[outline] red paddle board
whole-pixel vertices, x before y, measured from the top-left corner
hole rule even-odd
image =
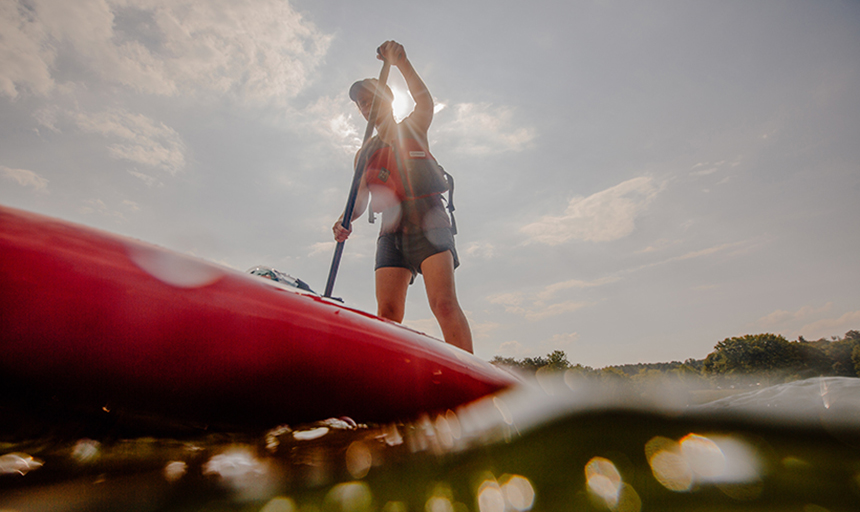
[[[142,242],[36,214],[0,206],[0,376],[13,387],[48,394],[55,399],[91,407],[120,408],[207,423],[268,426],[346,416],[362,422],[379,422],[412,418],[421,413],[451,409],[516,383],[513,376],[466,352],[395,323],[347,307],[304,290],[226,268]]]

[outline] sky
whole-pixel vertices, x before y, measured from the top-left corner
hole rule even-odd
[[[563,349],[571,363],[595,367],[704,358],[723,338],[769,332],[791,339],[841,336],[860,324],[860,2],[827,0],[641,1],[637,0],[519,1],[151,0],[1,0],[0,5],[0,203],[132,237],[242,271],[261,264],[278,268],[324,291],[334,248],[330,229],[344,207],[365,123],[346,94],[353,81],[380,74],[375,49],[389,38],[401,43],[435,99],[436,111],[430,133],[431,151],[454,179],[460,265],[456,273],[458,296],[472,327],[478,357],[534,357]],[[350,306],[374,313],[373,264],[377,227],[360,218],[345,249],[333,292]],[[410,290],[404,324],[440,338],[420,277]],[[410,106],[402,78],[394,68],[389,81],[401,105]]]

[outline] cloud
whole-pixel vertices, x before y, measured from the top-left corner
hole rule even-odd
[[[761,328],[769,329],[780,328],[791,322],[803,322],[808,321],[812,317],[816,317],[832,309],[833,303],[829,302],[822,307],[818,308],[810,305],[804,306],[798,310],[793,312],[782,310],[777,310],[759,319],[757,323]]]
[[[616,282],[621,278],[612,276],[599,279],[593,281],[571,280],[561,282],[550,285],[544,288],[545,289],[535,296],[542,301],[548,300],[555,296],[558,292],[569,289],[582,289],[602,286]]]
[[[704,176],[717,172],[718,169],[715,167],[707,169],[692,172],[689,174],[696,176]]]
[[[116,142],[108,146],[108,152],[114,158],[141,164],[160,169],[174,175],[185,167],[185,145],[176,131],[143,115],[131,113],[120,109],[112,109],[99,113],[69,112],[69,115],[78,128],[87,133],[94,133]]]
[[[348,103],[342,99],[327,97],[319,97],[315,102],[298,113],[312,129],[328,140],[344,154],[352,155],[359,150],[362,144],[366,123],[359,115],[354,116],[358,111],[351,102]],[[356,117],[362,126],[356,124]]]
[[[497,351],[498,355],[505,357],[519,357],[524,355],[527,351],[527,350],[522,344],[517,341],[513,340],[514,341],[503,342],[499,347]]]
[[[551,339],[548,342],[548,346],[552,348],[559,349],[563,349],[572,347],[580,338],[579,334],[576,332],[572,332],[570,333],[562,333],[553,335]]]
[[[553,302],[552,301],[561,291],[573,289],[580,289],[601,286],[618,281],[617,277],[609,277],[589,282],[575,280],[571,280],[553,284],[546,287],[536,293],[530,294],[522,292],[506,292],[487,297],[490,303],[502,306],[506,313],[521,316],[530,321],[537,321],[574,312],[594,304],[580,300],[564,299]]]
[[[524,300],[524,294],[520,292],[505,292],[507,293],[502,293],[491,296],[486,299],[492,304],[502,305],[506,312],[516,314],[525,314],[526,310],[521,305]]]
[[[541,342],[536,346],[527,347],[518,341],[514,340],[501,343],[496,351],[497,355],[504,357],[522,358],[529,357],[542,357],[556,350],[563,350],[573,348],[579,339],[579,334],[575,332],[569,333],[561,333],[553,335],[552,337]]]
[[[146,166],[175,175],[186,167],[186,146],[177,131],[160,122],[143,115],[120,108],[113,108],[98,112],[89,112],[79,109],[64,109],[56,105],[49,105],[35,111],[33,117],[39,125],[55,133],[62,133],[61,127],[68,123],[83,132],[98,135],[108,140],[107,151],[112,158]],[[151,187],[163,185],[157,178],[134,168],[128,172]]]
[[[794,311],[776,310],[758,319],[755,324],[758,328],[771,332],[780,333],[790,338],[801,336],[808,340],[812,340],[834,336],[840,336],[849,330],[856,329],[860,326],[860,311],[850,311],[838,316],[833,316],[834,302],[828,302],[821,306],[806,305]]]
[[[361,146],[362,138],[360,137],[356,128],[351,122],[351,116],[342,113],[335,116],[328,121],[328,129],[340,139],[350,141],[352,144],[344,144],[343,147],[351,152],[357,151]]]
[[[164,184],[155,177],[135,170],[128,170],[128,173],[144,182],[150,188],[155,186],[162,187]]]
[[[726,166],[731,169],[738,167],[741,163],[743,157],[739,156],[730,162],[726,160],[723,160],[711,163],[712,162],[699,162],[692,167],[689,173],[692,176],[704,177],[715,173],[719,171],[724,171]],[[729,177],[723,178],[720,183],[726,182]]]
[[[466,247],[464,252],[467,256],[485,259],[492,259],[495,255],[495,248],[493,244],[489,242],[472,242]]]
[[[14,98],[23,87],[43,96],[54,88],[59,59],[68,59],[67,64],[110,84],[120,84],[141,93],[161,95],[173,95],[210,91],[220,94],[232,93],[243,100],[256,101],[282,100],[295,96],[307,85],[309,77],[325,55],[331,39],[291,8],[288,2],[279,0],[78,0],[32,0],[26,3],[13,1],[0,3],[0,61],[5,62],[0,72],[0,92]]]
[[[125,215],[120,211],[111,209],[105,202],[99,199],[90,199],[84,201],[84,205],[79,210],[80,214],[89,215],[96,214],[113,219],[118,223],[121,223],[126,221]],[[136,211],[139,209],[135,203],[127,201],[122,204],[125,208],[131,211]]]
[[[728,243],[699,250],[689,252],[666,261],[680,261],[708,256],[732,248],[737,247],[743,244],[742,242],[734,242],[732,243]]]
[[[535,137],[534,129],[516,126],[513,119],[513,109],[505,107],[495,107],[489,104],[460,103],[453,107],[454,119],[449,121],[445,116],[436,117],[432,130],[433,135],[441,141],[451,144],[453,150],[472,155],[487,155],[511,151],[518,152],[528,148]],[[351,103],[347,104],[336,98],[322,98],[303,112],[312,120],[321,118],[323,122],[316,122],[317,131],[332,137],[335,143],[350,153],[354,153],[360,148],[366,123]],[[436,103],[435,112],[446,110],[446,104]]]
[[[536,135],[535,128],[520,126],[514,119],[514,111],[511,107],[497,106],[487,103],[460,103],[453,106],[454,117],[452,121],[439,120],[435,125],[435,132],[438,136],[451,141],[457,151],[472,155],[486,155],[512,151],[519,152],[529,148]]]
[[[7,179],[15,182],[22,187],[30,187],[37,191],[45,191],[49,181],[31,170],[9,168],[4,166],[0,166],[0,175]]]
[[[409,328],[436,338],[441,339],[443,338],[441,331],[435,318],[426,318],[422,319],[410,319],[404,320],[403,325]]]
[[[750,251],[764,242],[752,240],[754,241],[743,241],[726,243],[694,251],[690,251],[686,253],[626,270],[626,274],[640,271],[646,269],[676,262],[700,258],[727,252],[728,256],[736,256]],[[727,251],[734,249],[731,253]],[[646,253],[652,251],[642,251]]]
[[[557,245],[573,240],[604,242],[620,239],[632,233],[635,227],[635,220],[649,205],[661,190],[651,177],[640,177],[629,180],[585,198],[573,197],[562,215],[545,215],[537,221],[521,228],[521,232],[527,235],[531,241],[552,245]]]
[[[48,105],[33,112],[33,117],[39,125],[55,133],[61,133],[61,130],[57,126],[63,113],[60,107],[53,105]]]
[[[489,339],[491,335],[502,327],[499,323],[493,322],[474,323],[470,320],[471,331],[475,340]]]
[[[483,155],[496,154],[511,151],[518,152],[529,148],[535,136],[534,129],[515,126],[513,119],[513,109],[485,104],[460,103],[453,107],[454,120],[446,120],[444,116],[436,117],[431,132],[436,138],[433,142],[437,144],[441,141],[452,146],[453,150],[472,155]],[[331,138],[335,144],[350,154],[355,153],[361,146],[366,124],[351,102],[346,103],[340,98],[325,97],[318,100],[302,112],[316,131]],[[436,103],[434,111],[439,112],[446,109],[446,104]]]
[[[50,70],[56,56],[56,50],[52,47],[41,43],[47,38],[43,25],[34,20],[35,14],[30,7],[14,0],[0,2],[0,60],[3,64],[0,68],[0,93],[15,99],[23,88],[38,94],[46,94],[55,86]]]
[[[851,311],[844,314],[837,318],[824,318],[802,326],[797,333],[804,336],[808,339],[818,339],[831,336],[840,336],[850,330],[857,330],[860,325],[860,311]]]
[[[315,243],[310,246],[310,251],[307,256],[309,257],[313,257],[319,254],[331,253],[335,250],[336,242],[332,241],[327,241],[325,242],[319,242]]]
[[[668,247],[676,245],[682,242],[678,240],[671,241],[667,239],[659,239],[646,248],[636,251],[636,254],[643,254],[655,252],[664,250]]]
[[[526,319],[533,322],[543,320],[552,317],[574,312],[591,305],[587,302],[569,300],[561,302],[547,305],[529,310],[524,315]]]

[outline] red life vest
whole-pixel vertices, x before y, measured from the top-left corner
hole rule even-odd
[[[448,183],[441,168],[427,149],[417,140],[409,138],[398,138],[394,146],[383,143],[378,137],[374,138],[365,150],[372,152],[367,161],[365,176],[366,183],[371,192],[371,207],[374,212],[381,212],[403,202],[442,193],[448,190]]]

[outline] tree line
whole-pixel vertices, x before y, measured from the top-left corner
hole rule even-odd
[[[546,356],[530,357],[519,359],[496,356],[490,362],[495,365],[511,367],[527,374],[536,375],[545,372],[565,371],[587,378],[640,380],[649,377],[670,377],[693,383],[711,386],[751,378],[771,384],[821,376],[860,377],[860,331],[850,330],[841,338],[837,337],[808,341],[801,336],[795,341],[790,341],[782,336],[768,333],[727,338],[715,345],[714,350],[702,360],[690,359],[665,363],[642,363],[611,366],[599,369],[570,363],[564,351],[556,350]]]

